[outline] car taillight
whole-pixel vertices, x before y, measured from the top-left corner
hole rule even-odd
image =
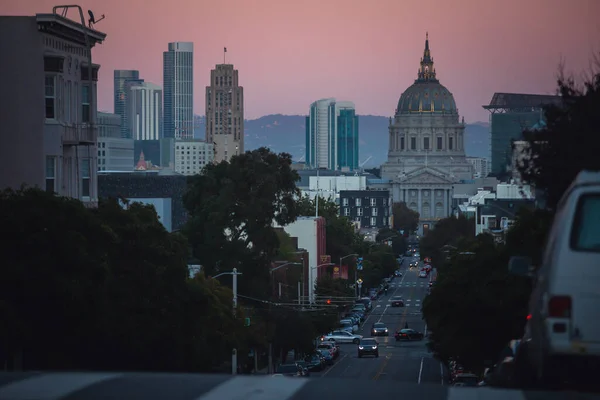
[[[548,303],[548,313],[549,317],[560,318],[570,318],[572,305],[572,300],[570,296],[553,296]]]

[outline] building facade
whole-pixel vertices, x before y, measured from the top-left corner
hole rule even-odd
[[[388,179],[394,202],[405,202],[408,207],[420,214],[419,233],[428,230],[439,220],[451,216],[452,185],[463,180],[471,180],[473,175],[473,167],[466,159],[464,144],[464,119],[460,121],[457,107],[451,92],[439,82],[430,49],[428,37],[426,37],[425,48],[416,80],[400,97],[394,118],[390,118],[388,159],[382,167],[382,178]]]
[[[139,77],[139,71],[135,70],[114,70],[114,113],[120,116],[121,121],[120,124],[120,136],[123,138],[132,138],[130,127],[128,120],[128,100],[129,92],[128,87],[132,84],[139,84],[145,81]]]
[[[390,228],[391,207],[392,203],[389,190],[348,190],[346,191],[340,191],[340,215],[345,217],[354,222],[360,223],[360,228],[375,228],[379,229],[386,228]]]
[[[228,161],[232,156],[244,153],[244,94],[243,87],[239,85],[239,74],[232,64],[218,64],[215,69],[211,70],[210,85],[206,87],[206,108],[205,112],[206,120],[206,141],[214,145],[214,162]]]
[[[193,138],[194,117],[193,110],[193,43],[189,42],[174,42],[168,44],[168,51],[163,53],[163,91],[164,99],[163,103],[164,109],[164,137],[169,138],[185,139]]]
[[[161,222],[169,232],[181,229],[187,221],[187,214],[183,202],[183,195],[187,188],[187,177],[168,171],[138,171],[134,172],[102,172],[98,174],[99,198],[124,198],[132,202],[137,202],[154,205]]]
[[[184,175],[193,175],[200,174],[206,165],[213,162],[214,158],[214,144],[197,139],[175,140],[175,171]]]
[[[135,140],[158,140],[163,138],[163,107],[162,103],[163,97],[162,89],[157,85],[147,82],[142,83],[133,84],[128,87],[128,108],[127,112],[128,116],[127,120],[130,125],[130,129],[131,137]]]
[[[512,161],[512,142],[522,140],[524,131],[532,128],[545,120],[544,107],[548,105],[559,105],[561,100],[560,96],[548,95],[505,93],[494,93],[489,105],[482,106],[490,112],[491,160],[490,172],[496,176],[501,176],[507,173]]]
[[[0,106],[1,138],[4,142],[0,147],[0,166],[4,172],[0,179],[0,187],[18,188],[23,184],[40,187],[52,192],[82,200],[88,206],[95,206],[97,202],[97,106],[96,96],[99,65],[92,63],[92,48],[105,39],[106,34],[86,27],[84,20],[79,23],[63,17],[58,12],[31,16],[0,16],[0,48],[4,49],[0,65],[0,85],[5,99],[11,99]]]
[[[358,168],[358,117],[355,111],[355,107],[352,102],[342,101],[338,102],[333,97],[319,100],[311,104],[309,114],[306,118],[306,164],[311,168],[324,168],[332,170],[353,170]]]
[[[490,172],[490,163],[487,158],[479,157],[466,157],[467,161],[473,165],[474,173],[473,178],[484,178],[488,176]]]
[[[122,115],[98,112],[98,164],[98,171],[133,171],[134,147],[134,140],[120,137],[122,133],[121,128]]]

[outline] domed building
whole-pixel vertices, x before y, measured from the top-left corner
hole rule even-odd
[[[382,167],[382,178],[390,181],[393,202],[405,202],[410,208],[420,213],[419,233],[423,234],[439,220],[451,215],[453,184],[473,178],[473,167],[466,159],[464,148],[464,119],[460,120],[457,106],[452,93],[438,81],[427,34],[424,51],[416,81],[400,96],[394,118],[390,118],[388,160]]]

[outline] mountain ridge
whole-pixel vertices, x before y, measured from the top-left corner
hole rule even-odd
[[[256,119],[245,120],[245,150],[251,150],[261,147],[267,147],[276,153],[285,152],[291,154],[294,161],[304,161],[305,147],[305,115],[270,114]],[[380,166],[387,158],[389,134],[388,129],[389,117],[372,115],[359,115],[359,141],[360,145],[359,162],[363,163],[368,159],[364,167]],[[467,156],[489,158],[490,139],[488,123],[479,121],[465,126],[465,148]],[[204,139],[205,121],[202,117],[196,119],[195,137]]]

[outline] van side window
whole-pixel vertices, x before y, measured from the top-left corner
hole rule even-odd
[[[590,194],[582,196],[579,200],[571,236],[571,247],[575,250],[579,251],[600,252],[600,193],[596,194]]]

